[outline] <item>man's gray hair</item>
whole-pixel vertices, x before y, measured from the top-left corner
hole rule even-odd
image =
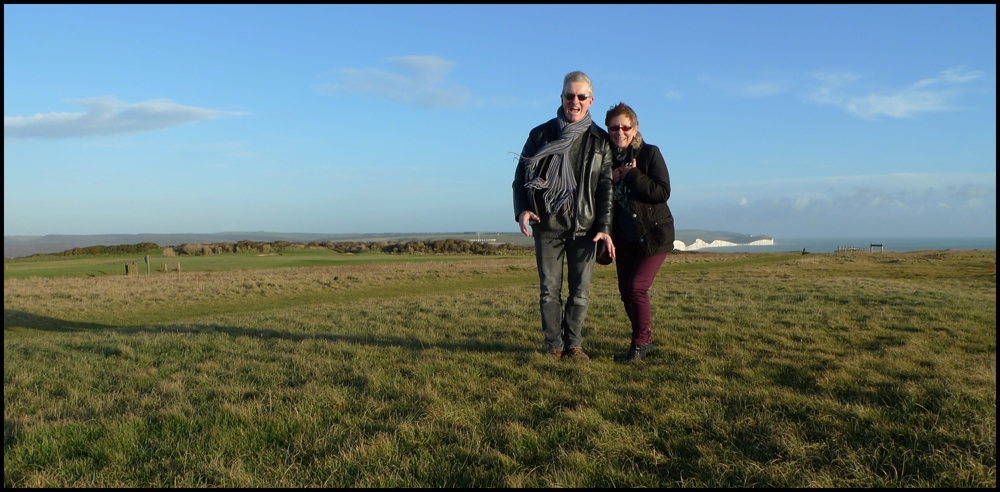
[[[591,79],[584,73],[580,71],[569,72],[564,78],[562,90],[564,94],[566,90],[571,83],[578,82],[586,82],[590,88],[590,96],[593,97],[593,85]]]

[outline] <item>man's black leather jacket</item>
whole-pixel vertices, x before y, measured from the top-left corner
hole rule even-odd
[[[541,219],[536,223],[532,223],[533,234],[545,238],[588,236],[592,237],[599,232],[610,234],[613,192],[613,184],[611,172],[612,158],[607,133],[592,122],[589,130],[581,135],[584,140],[581,155],[583,159],[582,165],[575,163],[577,187],[574,202],[574,213],[570,223],[563,217],[550,216],[544,209],[544,203],[536,203],[535,195],[524,186],[526,182],[524,157],[533,157],[542,146],[558,138],[558,124],[555,118],[531,130],[521,153],[512,185],[515,222],[523,211],[532,211]],[[538,175],[544,175],[553,156],[544,157],[537,169]]]

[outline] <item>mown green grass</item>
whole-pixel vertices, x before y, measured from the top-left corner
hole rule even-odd
[[[356,265],[250,271],[188,272],[171,276],[4,280],[5,486],[962,486],[995,487],[996,347],[995,251],[861,255],[680,254],[669,257],[652,289],[655,354],[639,364],[623,365],[612,359],[626,350],[630,328],[618,299],[613,267],[597,268],[583,343],[592,361],[550,361],[543,357],[534,259]]]
[[[362,252],[357,254],[315,249],[287,249],[278,253],[259,253],[255,252],[225,253],[204,256],[198,255],[187,255],[163,258],[161,250],[150,251],[149,275],[155,275],[176,273],[176,268],[164,273],[163,264],[180,262],[182,271],[199,272],[237,270],[241,269],[256,270],[296,267],[331,266],[382,263],[411,262],[446,262],[492,258],[479,255],[446,255],[422,254],[405,255]],[[143,254],[122,256],[90,255],[79,257],[42,257],[20,258],[5,264],[4,279],[21,278],[92,277],[125,274],[125,264],[137,264],[140,276],[148,274]]]

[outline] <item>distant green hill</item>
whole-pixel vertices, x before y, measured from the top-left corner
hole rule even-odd
[[[387,241],[431,241],[448,239],[465,240],[480,239],[498,243],[507,243],[518,246],[533,246],[533,240],[518,233],[506,232],[405,233],[352,234],[284,233],[258,231],[254,232],[229,232],[202,234],[130,234],[84,235],[8,236],[4,236],[4,258],[10,258],[61,252],[75,248],[103,246],[132,245],[142,243],[151,243],[161,246],[173,246],[183,244],[205,244],[246,240],[267,242],[280,241],[296,242],[329,241],[351,241],[364,242]],[[678,230],[675,238],[689,245],[697,238],[709,243],[717,239],[742,244],[771,237],[763,235],[754,236],[733,232],[698,230]]]

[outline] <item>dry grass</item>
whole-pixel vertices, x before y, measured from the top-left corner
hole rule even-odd
[[[477,282],[486,277],[520,272],[522,277],[534,274],[534,259],[511,259],[445,263],[395,263],[267,270],[245,270],[214,272],[183,272],[179,274],[133,277],[115,276],[50,279],[44,278],[10,279],[4,281],[5,311],[25,312],[83,322],[123,324],[172,320],[190,316],[197,313],[254,310],[300,302],[332,302],[358,295],[377,295],[380,290],[389,295],[398,294],[400,284],[409,290],[432,291],[441,287],[458,286],[470,280]]]
[[[772,486],[995,486],[996,334],[995,252],[952,251],[857,255],[678,254],[670,256],[652,288],[655,354],[638,365],[621,365],[611,360],[627,346],[629,328],[617,296],[613,267],[600,267],[595,276],[584,342],[592,362],[550,362],[542,354],[533,259],[394,264],[181,274],[168,276],[5,280],[5,487],[14,486]]]

